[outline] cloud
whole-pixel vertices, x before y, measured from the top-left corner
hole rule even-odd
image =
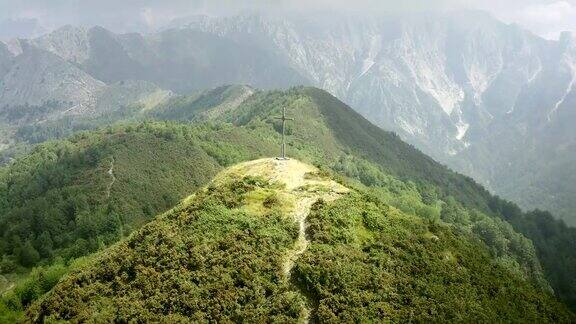
[[[99,25],[118,32],[137,31],[151,31],[175,18],[197,14],[220,15],[231,15],[248,12],[261,12],[281,14],[288,12],[338,11],[367,13],[417,11],[430,10],[465,9],[480,9],[488,11],[507,22],[515,22],[541,35],[548,37],[556,37],[560,31],[569,29],[576,30],[576,0],[400,0],[226,0],[17,0],[0,0],[0,23],[7,20],[32,19],[46,29],[52,29],[65,24],[82,25]]]
[[[0,0],[0,21],[24,18],[33,18],[48,29],[53,29],[65,24],[82,25],[100,25],[118,32],[137,31],[149,31],[176,18],[198,14],[206,14],[214,16],[223,15],[231,15],[249,12],[281,13],[291,12],[336,11],[355,12],[362,11],[371,13],[397,11],[430,10],[430,0],[404,0],[400,1],[386,0],[230,0],[76,0]],[[442,8],[447,7],[459,0],[434,0],[434,8]]]
[[[17,37],[22,38],[26,38],[38,36],[48,31],[49,30],[40,25],[39,20],[35,18],[31,18],[21,17],[23,18],[7,19],[0,22],[0,40],[6,40]]]
[[[519,10],[511,12],[505,20],[515,22],[537,33],[546,38],[557,39],[561,32],[569,30],[576,31],[576,4],[565,0],[557,1],[543,3],[536,3],[527,5]]]
[[[545,25],[555,23],[559,21],[564,21],[572,17],[576,12],[576,6],[573,5],[566,1],[559,1],[554,3],[546,4],[542,4],[532,5],[525,8],[519,12],[519,17],[524,20],[534,22],[538,22]]]

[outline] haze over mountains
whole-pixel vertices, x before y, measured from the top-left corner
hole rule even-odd
[[[556,41],[547,40],[479,11],[442,11],[446,8],[473,7],[476,1],[447,0],[394,2],[381,0],[335,1],[164,1],[113,2],[108,0],[75,2],[33,0],[0,5],[0,20],[59,13],[49,19],[31,18],[37,22],[98,22],[108,27],[68,25],[40,37],[0,41],[0,322],[259,322],[502,322],[576,323],[576,207],[576,111],[576,35],[566,32]],[[483,0],[484,6],[506,21],[516,21],[544,36],[572,25],[566,17],[576,16],[576,8],[566,2],[537,6],[547,0],[511,0],[501,7],[496,0]],[[505,17],[513,9],[533,9],[539,17],[573,9],[556,22],[535,27],[519,17]],[[190,12],[204,12],[217,3],[224,7],[214,16],[184,16]],[[274,159],[286,138],[289,160]],[[260,7],[259,14],[231,14],[247,7]],[[150,34],[122,33],[118,30],[155,30]],[[287,124],[276,119],[285,110],[292,119]],[[493,195],[488,189],[521,205]]]
[[[499,194],[520,203],[522,207],[550,210],[570,223],[575,224],[576,167],[575,132],[572,126],[575,120],[576,41],[573,34],[565,33],[559,42],[545,40],[514,26],[508,26],[481,12],[458,12],[446,15],[429,14],[381,17],[329,16],[275,18],[254,15],[216,18],[196,17],[179,21],[153,35],[128,34],[118,35],[99,27],[86,29],[67,26],[38,39],[13,41],[0,47],[0,116],[11,115],[5,125],[24,118],[38,122],[70,115],[97,115],[136,101],[152,106],[176,94],[227,84],[247,84],[264,89],[302,85],[313,85],[328,90],[378,126],[396,132],[404,139],[440,161],[474,178]],[[24,105],[45,106],[34,117],[9,114]],[[120,104],[100,104],[113,96]],[[127,84],[125,80],[142,80]]]

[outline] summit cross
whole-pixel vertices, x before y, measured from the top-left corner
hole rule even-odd
[[[281,157],[277,158],[280,160],[287,160],[285,146],[285,125],[286,121],[292,121],[295,119],[291,118],[287,118],[286,116],[285,107],[283,107],[282,110],[282,116],[280,117],[275,117],[275,119],[283,121],[282,122],[282,136],[281,153]]]

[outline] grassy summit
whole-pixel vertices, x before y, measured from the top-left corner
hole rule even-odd
[[[223,171],[209,185],[134,233],[127,239],[95,255],[86,265],[68,275],[45,297],[31,307],[27,314],[30,321],[61,320],[104,322],[121,321],[249,321],[301,322],[313,319],[321,322],[387,320],[401,321],[454,320],[568,322],[575,318],[550,295],[537,289],[528,281],[498,264],[490,255],[485,246],[463,233],[454,232],[450,227],[426,222],[372,198],[360,189],[351,189],[332,181],[327,174],[301,162],[264,159],[240,164]]]

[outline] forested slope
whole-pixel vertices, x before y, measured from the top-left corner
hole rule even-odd
[[[87,265],[65,277],[51,292],[28,311],[28,319],[37,322],[60,320],[110,322],[189,322],[206,321],[257,322],[264,321],[297,322],[311,319],[317,322],[410,321],[515,321],[567,323],[576,319],[564,305],[494,260],[485,246],[467,233],[455,232],[450,226],[437,224],[409,215],[362,192],[345,193],[324,174],[314,170],[296,177],[305,177],[300,184],[292,184],[295,163],[268,159],[236,166],[173,210],[157,218],[122,242],[99,253]],[[296,271],[286,277],[281,267],[298,236],[297,224],[292,218],[300,204],[311,197],[315,200],[308,220],[310,245],[302,257],[296,260]],[[336,196],[333,204],[320,196]]]
[[[221,168],[238,162],[277,155],[279,148],[279,124],[274,119],[284,106],[296,121],[287,123],[288,154],[355,182],[383,203],[393,206],[406,214],[432,222],[446,224],[479,240],[497,264],[544,291],[551,286],[562,298],[573,305],[576,285],[572,280],[575,250],[556,246],[574,246],[573,230],[552,219],[522,213],[516,206],[490,196],[488,192],[468,178],[456,174],[404,143],[395,135],[375,127],[329,94],[313,88],[296,88],[288,91],[256,92],[235,105],[225,105],[244,93],[223,88],[213,92],[216,97],[198,96],[123,120],[124,124],[76,135],[68,139],[41,144],[31,153],[0,170],[0,246],[2,253],[1,271],[5,275],[21,273],[36,265],[67,264],[73,259],[104,247],[120,239],[204,184]],[[14,309],[24,309],[33,298],[21,298],[26,294],[16,286],[9,298],[21,300],[22,304],[10,302]],[[550,224],[556,231],[553,239],[539,223]],[[167,122],[138,120],[151,118],[175,119]],[[40,296],[44,290],[38,290],[33,296]]]

